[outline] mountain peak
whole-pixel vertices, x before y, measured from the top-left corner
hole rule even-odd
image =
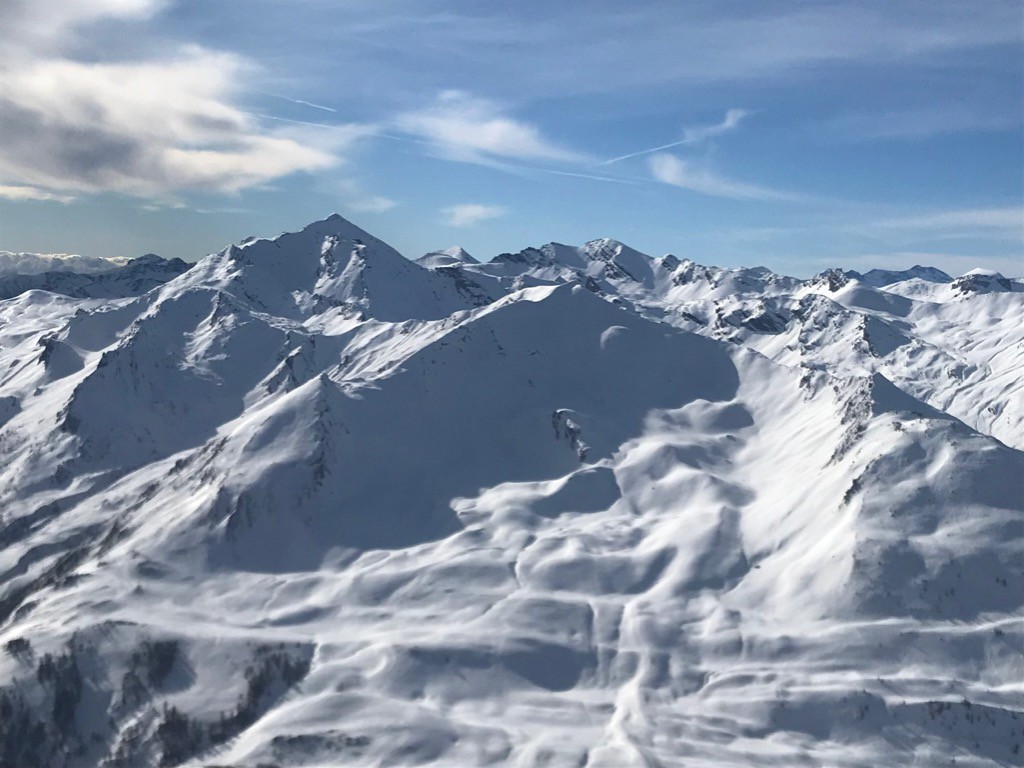
[[[954,291],[962,294],[985,293],[1020,292],[1024,287],[1006,278],[999,272],[995,270],[978,268],[970,271],[952,281],[952,287]]]
[[[917,279],[935,283],[947,283],[952,281],[952,277],[943,271],[933,267],[920,265],[914,265],[908,269],[899,270],[872,269],[867,272],[862,273],[852,270],[848,270],[843,273],[848,277],[852,278],[872,287],[882,287],[907,280]]]
[[[479,264],[480,262],[460,246],[453,246],[443,250],[430,252],[416,259],[415,262],[426,268],[432,268],[452,266],[466,264]]]
[[[628,247],[623,243],[613,238],[605,237],[600,237],[585,242],[580,250],[589,251],[605,248],[610,250]]]
[[[304,227],[302,231],[320,235],[328,235],[350,240],[357,243],[380,242],[372,235],[338,213],[333,213],[325,219],[312,222]]]
[[[84,256],[78,254],[13,252],[0,250],[0,275],[27,275],[54,272],[89,274],[112,270],[127,265],[130,260],[123,257],[106,257]]]
[[[147,253],[131,260],[128,264],[136,266],[146,264],[156,265],[166,263],[164,262],[170,261],[154,253]]]

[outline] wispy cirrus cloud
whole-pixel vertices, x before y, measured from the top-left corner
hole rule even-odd
[[[489,163],[511,160],[521,161],[583,162],[586,156],[545,137],[537,126],[512,116],[498,103],[456,90],[448,90],[441,93],[435,102],[426,108],[407,112],[396,117],[395,125],[401,132],[426,142],[447,158],[466,162]]]
[[[362,197],[350,203],[348,207],[356,211],[368,213],[383,213],[393,209],[398,205],[398,201],[379,195],[372,195],[370,196]]]
[[[340,211],[348,210],[361,213],[380,214],[391,210],[400,205],[398,201],[384,195],[367,190],[362,183],[352,178],[332,178],[322,180],[317,184],[322,191],[338,200]]]
[[[1011,105],[1007,104],[1004,109],[990,109],[983,113],[976,108],[956,107],[938,107],[870,113],[843,114],[826,120],[820,126],[819,135],[840,141],[855,142],[886,140],[911,140],[967,132],[977,132],[1020,131],[1022,121]]]
[[[1024,238],[1024,208],[1016,207],[995,207],[993,208],[980,208],[949,210],[885,219],[878,222],[878,226],[890,229],[915,230],[929,230],[942,233],[954,231],[1000,233],[1012,235],[1018,238]]]
[[[694,127],[685,129],[683,141],[690,144],[696,144],[720,136],[737,128],[742,120],[750,114],[748,110],[734,108],[727,111],[722,121],[715,124]]]
[[[469,90],[530,98],[629,91],[668,84],[753,82],[768,83],[814,68],[848,66],[906,65],[923,60],[931,70],[958,67],[954,53],[997,45],[1018,44],[1020,33],[1019,3],[1001,0],[972,4],[968,13],[962,0],[933,0],[923,14],[917,1],[811,3],[789,0],[772,3],[703,4],[699,3],[628,4],[611,0],[593,0],[582,10],[550,13],[546,4],[530,0],[513,3],[436,4],[401,0],[387,3],[353,3],[341,20],[330,3],[306,3],[301,25],[329,29],[331,40],[341,40],[336,55],[354,83],[375,93],[409,88],[415,92],[459,81]],[[305,51],[310,60],[324,58],[319,47]],[[389,56],[373,55],[385,48]]]
[[[455,227],[469,227],[485,221],[501,217],[507,212],[503,206],[470,203],[452,206],[442,209],[443,220],[447,225]]]
[[[706,168],[668,153],[653,155],[648,161],[649,169],[654,179],[660,182],[709,196],[739,200],[786,201],[798,201],[802,197],[794,194],[723,177]]]

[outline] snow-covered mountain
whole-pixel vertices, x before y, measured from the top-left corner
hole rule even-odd
[[[475,264],[479,263],[475,258],[462,248],[458,246],[454,246],[444,250],[430,252],[415,260],[417,264],[428,268],[449,266],[465,264]]]
[[[1018,292],[1024,290],[1024,285],[1019,281],[1010,280],[997,271],[981,269],[975,269],[958,278],[952,282],[952,290],[961,294],[980,293]]]
[[[802,281],[762,269],[724,269],[642,254],[613,239],[527,249],[480,264],[463,252],[436,252],[415,263],[338,215],[295,232],[229,247],[143,295],[80,298],[34,289],[0,303],[0,765],[561,766],[1017,765],[1024,747],[1024,622],[1024,295],[1011,280],[965,276],[928,294],[887,290],[836,270]]]
[[[950,283],[953,278],[943,271],[933,267],[917,265],[905,270],[890,270],[874,269],[862,274],[852,270],[847,270],[844,274],[848,277],[854,278],[865,284],[875,287],[883,287],[896,283],[908,280],[915,279],[933,283]]]
[[[0,250],[0,276],[13,274],[28,275],[49,272],[66,272],[87,274],[107,271],[125,266],[130,260],[122,257],[92,257],[75,254],[46,254],[4,251]]]
[[[0,299],[12,298],[30,290],[39,290],[79,298],[117,298],[142,294],[177,277],[192,266],[180,259],[164,259],[154,254],[148,254],[139,258],[125,261],[122,265],[109,264],[105,271],[88,271],[58,270],[0,275]]]

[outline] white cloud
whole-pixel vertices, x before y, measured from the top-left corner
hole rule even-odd
[[[167,199],[184,190],[235,192],[299,171],[314,171],[339,163],[339,152],[366,131],[359,126],[292,126],[268,130],[257,118],[238,109],[232,102],[252,67],[241,57],[191,46],[173,52],[165,58],[130,61],[81,61],[61,55],[61,40],[77,42],[78,26],[105,19],[118,20],[148,17],[164,3],[153,0],[102,0],[98,2],[18,1],[0,28],[5,32],[20,31],[37,42],[48,33],[57,41],[51,46],[6,50],[0,57],[0,184],[7,199],[67,199],[74,194],[113,191],[150,199]],[[53,27],[42,24],[48,12],[53,14]]]
[[[745,117],[749,115],[748,111],[741,109],[729,109],[721,122],[716,124],[685,129],[683,143],[696,144],[729,132],[735,129]]]
[[[693,163],[670,154],[666,153],[655,155],[649,159],[649,168],[653,177],[661,182],[710,196],[742,200],[797,200],[798,196],[764,187],[721,177],[706,169],[696,167]]]
[[[505,214],[506,210],[501,206],[477,204],[461,204],[446,208],[441,211],[445,218],[445,223],[454,227],[465,227],[472,226],[481,222],[499,217]]]
[[[55,201],[65,203],[73,202],[74,196],[57,194],[31,186],[19,185],[8,185],[0,184],[0,198],[15,201],[24,201],[28,200],[43,201]]]
[[[349,210],[358,212],[379,214],[393,209],[398,206],[399,202],[383,195],[375,194],[365,189],[363,185],[357,180],[352,178],[334,178],[327,180],[322,180],[319,185],[324,188],[325,192],[339,198],[341,210]]]
[[[348,207],[355,211],[371,213],[382,213],[390,210],[396,207],[398,203],[392,199],[382,196],[367,196],[350,203]]]
[[[126,265],[129,261],[122,257],[100,257],[58,253],[18,253],[0,250],[0,275],[13,274],[36,274],[54,271],[62,272],[91,273],[99,272]]]
[[[459,91],[444,91],[432,106],[400,115],[396,121],[397,128],[405,133],[427,141],[449,158],[469,162],[485,162],[504,159],[573,162],[582,160],[583,156],[544,137],[535,125],[507,116],[497,103]]]
[[[0,39],[4,40],[5,58],[21,48],[36,48],[43,44],[54,45],[72,36],[76,28],[104,20],[138,20],[150,18],[167,4],[167,0],[5,0],[0,18]]]

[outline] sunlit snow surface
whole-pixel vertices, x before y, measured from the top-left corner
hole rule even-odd
[[[950,280],[929,271],[860,279],[834,271],[804,282],[759,269],[727,270],[642,255],[612,240],[532,249],[481,264],[455,248],[414,263],[338,216],[294,234],[232,246],[144,296],[77,300],[36,289],[0,303],[0,621],[0,765],[561,766],[1006,766],[1024,761],[1024,394],[1024,293],[1019,282],[983,273]]]

